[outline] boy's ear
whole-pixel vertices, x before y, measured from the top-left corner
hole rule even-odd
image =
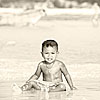
[[[59,54],[59,52],[56,53]]]
[[[42,58],[43,56],[43,52],[41,52]]]

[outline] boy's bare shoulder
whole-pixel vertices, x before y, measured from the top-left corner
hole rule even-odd
[[[58,60],[56,60],[56,63],[61,66],[65,66],[65,65],[62,61]]]
[[[43,66],[45,63],[45,61],[40,61],[42,62],[39,62],[38,66]]]

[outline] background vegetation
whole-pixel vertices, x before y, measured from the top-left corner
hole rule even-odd
[[[31,5],[35,3],[43,3],[48,1],[54,3],[52,4],[58,5],[63,5],[61,4],[65,2],[66,2],[70,3],[68,2],[74,2],[75,5],[75,2],[79,4],[81,4],[85,2],[89,3],[90,4],[94,4],[96,1],[100,7],[100,0],[0,0],[0,6],[3,7],[6,5],[6,8],[8,6],[9,8],[9,3],[11,5],[12,4],[16,4],[16,5],[20,4],[18,5],[23,4],[30,3]],[[59,8],[64,7],[62,6]],[[58,7],[59,7],[60,6],[58,6]]]

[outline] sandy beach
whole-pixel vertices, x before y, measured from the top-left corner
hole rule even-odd
[[[40,57],[41,47],[41,42],[47,39],[56,39],[59,44],[59,51],[61,52],[59,56],[60,58],[65,59],[66,62],[70,63],[79,63],[86,62],[99,63],[99,55],[100,45],[99,41],[100,36],[99,34],[100,26],[97,27],[93,26],[91,19],[86,20],[45,20],[41,20],[33,26],[31,27],[26,27],[18,26],[20,27],[1,26],[0,29],[0,58],[17,59],[34,59],[34,61],[38,61],[42,59]],[[74,57],[73,58],[73,59],[70,58]],[[89,60],[88,58],[89,55]],[[74,54],[75,53],[77,54]],[[64,55],[66,56],[63,56]],[[37,58],[34,58],[35,57]],[[77,58],[74,58],[75,57]],[[76,61],[73,61],[74,60]]]
[[[33,74],[36,69],[37,64],[42,60],[41,53],[40,55],[41,49],[41,42],[47,39],[55,39],[59,44],[59,54],[58,59],[63,60],[66,65],[70,74],[71,74],[74,84],[80,89],[76,92],[72,93],[74,95],[68,96],[70,97],[66,96],[66,93],[60,93],[60,98],[58,93],[56,95],[52,93],[48,95],[50,96],[48,100],[98,100],[96,99],[100,97],[97,95],[100,91],[100,84],[99,86],[100,78],[100,36],[99,32],[100,30],[100,26],[96,27],[92,23],[91,19],[87,20],[57,20],[55,19],[51,20],[47,20],[41,19],[38,23],[31,27],[27,27],[25,26],[23,27],[19,26],[15,27],[9,26],[1,26],[0,29],[0,85],[1,83],[0,90],[0,100],[23,100],[21,99],[28,100],[41,100],[44,98],[38,97],[37,98],[36,93],[31,93],[27,92],[27,93],[16,97],[12,96],[11,87],[11,83],[15,82],[19,85],[21,85]],[[8,91],[5,94],[4,91]]]
[[[30,75],[30,69],[33,69],[36,67],[38,62],[42,60],[41,51],[41,44],[44,40],[49,39],[55,39],[59,44],[59,54],[58,59],[60,59],[64,61],[66,65],[70,66],[68,65],[75,66],[71,68],[72,71],[70,72],[74,73],[74,72],[73,68],[76,68],[74,67],[81,69],[80,74],[83,72],[81,71],[85,69],[78,66],[85,66],[87,70],[89,70],[93,69],[93,67],[94,66],[98,67],[95,69],[99,69],[100,59],[100,36],[99,34],[100,26],[96,27],[94,27],[90,19],[88,20],[55,20],[57,19],[49,20],[45,19],[47,20],[42,19],[36,24],[32,27],[26,27],[18,26],[20,27],[2,26],[0,28],[0,68],[1,72],[0,79],[3,80],[1,79],[5,80],[7,76],[9,81],[11,79],[13,78],[14,80],[14,77],[12,77],[15,71],[19,70],[23,72],[23,75],[22,75],[24,78],[24,73],[26,73],[25,76],[28,77],[27,74]],[[17,75],[20,79],[20,77],[22,73],[18,73],[20,76]],[[88,69],[87,68],[87,66],[92,66]],[[2,73],[4,77],[2,79],[2,75]],[[10,71],[12,74],[12,75],[9,73]],[[87,71],[88,73],[89,75],[89,72]],[[7,75],[4,74],[6,73]],[[28,73],[27,71],[28,69]]]

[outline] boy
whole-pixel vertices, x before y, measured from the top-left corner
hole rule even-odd
[[[66,91],[66,87],[64,83],[63,84],[62,74],[63,74],[71,90],[75,89],[75,87],[74,87],[70,76],[63,62],[62,62],[58,60],[57,61],[57,56],[59,52],[58,51],[58,45],[56,41],[52,40],[47,40],[43,42],[42,45],[42,53],[41,51],[42,56],[44,59],[44,61],[41,61],[38,65],[37,69],[34,75],[33,74],[27,82],[26,80],[26,84],[22,86],[19,90],[21,89],[21,91],[28,90],[32,88],[36,89],[37,90],[41,90],[45,89],[43,90],[48,91],[50,92],[53,91],[57,92],[55,91]],[[38,81],[38,77],[39,79],[41,72],[43,75],[43,81]],[[18,90],[18,88],[15,84],[15,88],[17,88]]]

